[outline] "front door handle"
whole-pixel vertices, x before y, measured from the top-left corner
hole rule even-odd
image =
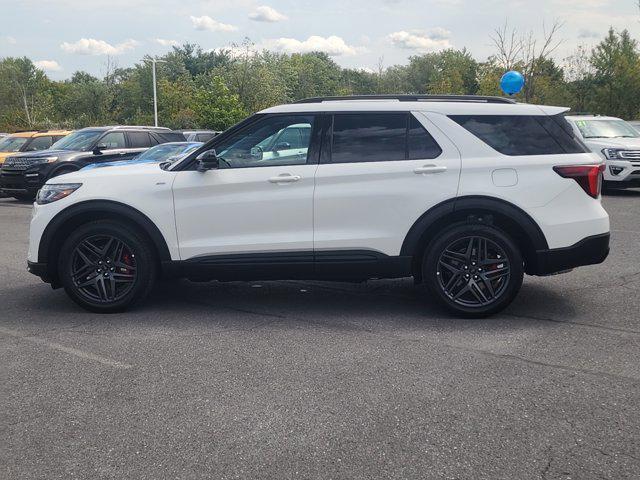
[[[299,181],[302,177],[298,175],[293,175],[286,173],[285,174],[277,175],[279,176],[269,178],[268,182],[278,184],[291,183]]]
[[[446,171],[448,167],[444,166],[439,166],[431,164],[414,169],[414,173],[417,174],[431,174],[442,173]]]

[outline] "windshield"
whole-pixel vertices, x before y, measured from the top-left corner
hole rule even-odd
[[[89,149],[94,145],[98,138],[102,135],[103,131],[99,130],[86,130],[75,132],[65,137],[52,145],[51,149],[75,151],[85,151]]]
[[[18,152],[23,145],[30,139],[26,137],[11,137],[11,136],[4,139],[0,140],[0,152]]]
[[[640,133],[625,121],[621,120],[603,120],[580,120],[576,121],[576,124],[585,139],[596,138],[640,138]]]
[[[202,143],[190,144],[178,143],[180,144],[162,144],[151,148],[138,156],[135,160],[146,161],[155,161],[159,162],[168,161],[173,161],[194,150],[199,147]]]

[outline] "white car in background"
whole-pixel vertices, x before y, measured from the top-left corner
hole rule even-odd
[[[619,188],[640,187],[640,132],[629,123],[619,118],[602,116],[593,116],[573,115],[566,118],[588,147],[603,158],[606,164],[604,175],[605,188]]]

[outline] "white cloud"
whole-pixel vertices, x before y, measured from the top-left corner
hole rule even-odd
[[[61,49],[68,53],[84,55],[119,55],[136,47],[140,42],[130,39],[115,45],[110,44],[103,40],[98,40],[91,38],[82,38],[79,40],[72,43],[65,42],[60,45]]]
[[[357,47],[349,45],[340,37],[336,36],[323,37],[319,36],[311,36],[306,40],[301,41],[291,38],[281,38],[264,41],[265,48],[271,48],[288,53],[307,53],[315,51],[319,51],[324,52],[331,56],[354,55],[363,51],[363,47]]]
[[[449,40],[451,32],[439,27],[426,32],[422,31],[400,31],[391,33],[388,37],[392,44],[400,48],[429,52],[453,47]]]
[[[42,70],[52,72],[58,72],[63,70],[63,69],[56,61],[52,60],[39,60],[34,62],[35,66]]]
[[[255,21],[264,22],[276,22],[283,21],[288,19],[288,17],[282,14],[273,8],[268,6],[258,6],[249,14],[249,18]]]
[[[166,47],[169,46],[179,46],[180,44],[181,43],[176,40],[170,39],[156,38],[155,41],[159,44]]]
[[[219,22],[208,16],[206,15],[199,17],[192,16],[190,17],[193,27],[197,30],[206,30],[213,31],[230,32],[238,30],[236,26]]]
[[[5,40],[8,44],[13,45],[17,44],[17,40],[13,37],[11,36],[7,36],[6,35]]]

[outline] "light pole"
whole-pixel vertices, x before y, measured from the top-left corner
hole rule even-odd
[[[154,105],[154,118],[155,126],[158,127],[158,116],[157,95],[156,69],[156,63],[166,63],[166,61],[160,60],[155,59],[157,58],[152,58],[149,60],[152,64],[152,73]]]

